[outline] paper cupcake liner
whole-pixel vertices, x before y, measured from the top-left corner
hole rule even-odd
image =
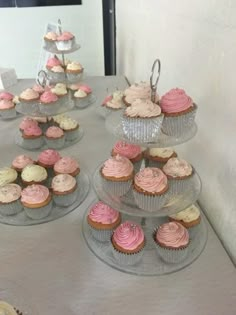
[[[145,158],[145,167],[154,167],[162,169],[162,168],[166,163],[164,162],[154,161],[147,158]]]
[[[110,241],[111,237],[113,233],[113,229],[105,230],[101,230],[93,228],[91,225],[88,225],[90,229],[92,236],[99,242],[106,242]]]
[[[66,41],[56,41],[56,44],[55,42],[57,49],[57,50],[61,51],[68,50],[72,49],[72,47],[74,43],[74,38]]]
[[[67,71],[67,78],[70,83],[75,83],[79,82],[82,78],[83,74],[83,71],[79,73],[68,73]]]
[[[68,131],[70,130],[65,131],[65,140],[68,141],[73,141],[77,139],[79,134],[79,128],[78,128],[74,130],[72,130]]]
[[[22,144],[21,144],[23,148],[31,150],[36,149],[37,149],[41,148],[44,144],[44,140],[43,136],[40,137],[32,139],[28,139],[22,138]]]
[[[191,126],[193,125],[197,109],[197,106],[195,109],[188,113],[181,115],[173,117],[169,117],[165,116],[162,125],[162,132],[170,136],[179,136],[188,131]]]
[[[52,205],[53,203],[51,200],[48,204],[42,207],[38,208],[29,208],[24,206],[24,209],[27,216],[33,219],[38,220],[47,217],[50,213],[52,209]]]
[[[53,199],[56,205],[57,204],[59,206],[69,206],[75,202],[77,198],[78,194],[78,189],[76,189],[76,190],[72,192],[65,195],[53,195]]]
[[[101,176],[102,184],[103,187],[105,191],[106,191],[110,194],[116,196],[122,196],[128,192],[131,186],[132,182],[132,180],[129,180],[124,182],[120,181],[119,183],[117,180],[117,182],[105,179],[105,178]]]
[[[57,139],[49,139],[45,137],[45,140],[47,145],[49,149],[60,149],[64,147],[65,143],[65,136],[62,137]]]
[[[23,210],[23,207],[19,199],[15,201],[7,204],[1,204],[0,207],[0,213],[5,216],[8,216],[15,215]]]
[[[16,117],[16,112],[15,108],[10,108],[12,109],[8,109],[0,111],[0,116],[1,114],[2,119],[10,119]]]
[[[55,112],[59,111],[61,106],[61,102],[59,98],[58,101],[57,101],[52,104],[47,104],[39,103],[39,109],[42,114],[49,115],[53,116],[55,113]]]
[[[53,83],[64,82],[66,78],[66,76],[64,72],[56,72],[49,70],[47,70],[47,72],[49,79],[50,83]]]
[[[137,141],[148,142],[153,141],[153,139],[157,137],[161,129],[162,119],[163,121],[163,115],[160,116],[155,118],[132,118],[124,116],[122,117],[122,121],[123,131],[125,135],[129,141]]]
[[[123,253],[118,251],[112,246],[112,253],[114,257],[114,258],[118,264],[123,265],[134,265],[140,262],[144,253],[143,249],[136,253],[130,254]]]
[[[160,210],[167,202],[170,196],[169,191],[166,192],[160,195],[153,196],[147,195],[144,194],[139,192],[134,189],[133,188],[133,193],[135,201],[135,202],[138,206],[140,208],[145,211],[150,212],[156,212]]]
[[[169,179],[168,177],[168,180],[170,192],[172,195],[176,195],[186,193],[186,189],[188,191],[190,189],[190,185],[192,176],[189,177],[184,179]]]
[[[82,99],[78,98],[74,98],[74,103],[77,108],[83,108],[87,106],[90,102],[92,98],[92,94],[91,92],[88,96]]]

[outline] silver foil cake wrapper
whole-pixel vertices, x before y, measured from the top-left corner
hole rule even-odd
[[[135,201],[135,202],[138,206],[140,208],[145,211],[150,212],[156,212],[158,211],[168,202],[170,195],[168,190],[164,193],[160,195],[150,196],[152,195],[146,195],[137,191],[133,187],[133,194]]]
[[[70,83],[76,83],[80,81],[82,79],[83,75],[83,71],[79,72],[81,73],[69,73],[67,72],[66,74],[67,78]]]
[[[113,229],[103,229],[105,230],[100,229],[96,229],[91,226],[88,223],[89,228],[94,239],[98,241],[99,242],[109,242],[113,233]]]
[[[45,137],[41,136],[33,139],[26,139],[22,137],[22,141],[21,144],[23,148],[31,150],[36,149],[37,149],[41,148],[44,144],[44,138]]]
[[[27,216],[33,219],[38,220],[47,217],[50,213],[52,209],[52,203],[53,205],[52,199],[48,204],[39,208],[29,208],[24,206],[24,209]]]
[[[16,110],[15,108],[11,108],[9,109],[1,110],[0,114],[2,118],[3,119],[8,119],[15,118],[16,116]]]
[[[67,206],[69,206],[75,202],[77,198],[78,194],[78,187],[76,190],[67,194],[63,195],[58,195],[54,194],[53,197],[53,199],[56,205],[64,207]]]
[[[176,195],[183,194],[187,193],[185,192],[191,189],[192,176],[182,179],[170,179],[168,178],[169,187],[171,195]]]
[[[131,186],[132,182],[132,179],[125,181],[113,181],[105,179],[102,175],[101,177],[102,185],[105,191],[112,195],[117,196],[122,196],[126,194],[129,190]]]
[[[19,199],[15,201],[10,203],[5,204],[1,204],[0,207],[0,213],[5,216],[15,215],[23,210],[23,207]]]
[[[112,253],[114,257],[115,261],[116,259],[117,264],[122,265],[134,265],[140,262],[144,253],[144,251],[143,249],[136,253],[130,254],[128,254],[120,252],[117,250],[112,246]]]
[[[77,108],[83,108],[87,107],[90,102],[92,98],[92,93],[90,93],[90,94],[86,96],[87,97],[80,99],[82,98],[78,98],[74,97],[73,100],[74,98],[74,103]]]
[[[63,136],[63,137],[55,139],[50,139],[45,137],[45,140],[47,145],[49,149],[55,149],[55,150],[63,148],[65,144],[65,136]]]

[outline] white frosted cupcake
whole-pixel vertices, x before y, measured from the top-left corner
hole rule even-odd
[[[78,194],[78,189],[76,180],[73,176],[66,174],[60,174],[53,177],[52,181],[51,186],[53,193],[53,198],[55,203],[59,206],[69,206],[75,202],[77,198]]]
[[[54,126],[52,126],[48,128],[45,134],[45,138],[48,148],[55,149],[60,149],[64,147],[65,141],[65,136],[63,131],[61,128]]]
[[[64,31],[59,35],[57,36],[56,40],[56,44],[57,50],[62,51],[67,51],[72,49],[75,42],[75,38],[73,34],[69,32],[65,31]]]
[[[151,167],[156,167],[161,168],[166,164],[169,159],[173,157],[177,157],[177,153],[171,148],[148,148],[144,153],[145,161],[145,165]]]
[[[40,184],[44,183],[47,179],[48,175],[46,170],[44,167],[37,165],[31,164],[33,165],[28,165],[22,170],[21,174],[21,178],[24,185]]]
[[[2,167],[4,168],[0,168],[0,187],[5,185],[7,184],[14,183],[17,179],[18,174],[16,170],[12,168],[8,167]]]
[[[60,128],[64,130],[65,136],[66,141],[73,141],[77,139],[79,135],[79,125],[77,121],[72,119],[68,117],[68,118],[63,119],[59,124]]]
[[[19,185],[15,184],[8,184],[0,187],[0,213],[3,215],[14,215],[20,212],[23,208],[21,203],[20,202],[21,192],[21,188]]]
[[[51,92],[55,94],[58,98],[60,103],[63,105],[64,105],[69,102],[69,97],[67,88],[65,84],[63,83],[58,83],[53,87],[51,88]]]
[[[68,64],[65,71],[67,75],[68,80],[72,83],[74,82],[78,82],[81,78],[84,70],[82,66],[79,62],[70,62],[72,63],[68,63]]]
[[[133,84],[126,89],[125,89],[124,93],[123,102],[124,102],[126,106],[130,106],[136,99],[151,100],[151,90],[150,83],[145,82],[141,81],[142,82]],[[157,93],[156,96],[155,103],[157,103],[159,99],[159,97]]]
[[[113,112],[115,112],[124,108],[123,97],[123,92],[121,91],[115,91],[115,92],[105,98],[102,104],[103,109],[105,112],[105,114],[109,114]]]
[[[23,169],[25,167],[28,165],[31,165],[35,163],[33,159],[31,157],[24,155],[18,155],[12,162],[12,168],[13,168],[18,172],[20,173]]]
[[[77,91],[74,92],[73,97],[75,104],[76,107],[79,108],[83,108],[87,106],[90,103],[92,94],[92,90],[88,85],[82,84],[84,85],[80,85]]]
[[[154,140],[158,135],[160,131],[161,125],[163,119],[163,115],[161,113],[161,108],[157,105],[148,100],[137,99],[133,102],[131,106],[127,107],[123,115],[122,120],[123,131],[128,140],[131,141],[149,142]]]

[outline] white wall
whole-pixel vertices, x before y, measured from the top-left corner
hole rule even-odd
[[[0,8],[0,67],[11,67],[15,68],[18,78],[30,78],[35,77],[36,73],[42,45],[42,40],[47,22],[57,22],[59,17],[63,24],[63,29],[71,31],[76,36],[77,42],[81,44],[81,49],[67,57],[80,62],[84,67],[87,74],[92,75],[103,75],[104,71],[103,40],[102,2],[98,0],[83,0],[83,4],[76,6],[67,6],[28,8]]]
[[[117,65],[118,73],[125,74],[131,82],[141,80],[148,80],[151,67],[154,59],[158,56],[162,62],[162,72],[159,85],[159,91],[161,95],[173,87],[183,87],[199,106],[197,121],[199,129],[197,136],[191,141],[176,149],[192,162],[201,176],[203,183],[203,189],[200,200],[204,206],[209,218],[236,263],[236,146],[235,142],[236,126],[235,88],[236,56],[236,2],[231,0],[220,1],[214,0],[181,0],[177,1],[169,0],[118,0],[117,5]]]

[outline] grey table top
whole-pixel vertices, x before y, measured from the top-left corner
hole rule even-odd
[[[205,250],[197,260],[188,267],[178,272],[164,276],[142,277],[126,274],[113,269],[96,258],[87,247],[83,238],[81,229],[83,213],[95,198],[95,194],[91,188],[88,198],[78,209],[66,216],[55,221],[40,225],[25,227],[15,227],[1,224],[0,241],[0,276],[10,280],[22,286],[26,290],[19,290],[18,294],[27,302],[33,304],[38,314],[48,314],[52,315],[67,314],[149,314],[178,315],[183,314],[200,315],[232,315],[236,313],[236,273],[234,267],[216,235],[208,223],[208,240]],[[97,102],[84,110],[73,110],[70,114],[79,120],[85,132],[83,139],[76,145],[61,151],[63,155],[70,154],[78,157],[82,168],[91,176],[98,164],[107,158],[114,140],[113,136],[106,131],[103,118],[99,115],[96,109],[106,95],[108,89],[124,88],[127,82],[123,76],[116,77],[89,77],[85,80],[90,84],[97,98]],[[0,121],[1,166],[8,165],[14,156],[25,151],[14,144],[14,135],[21,118],[10,121]],[[32,85],[33,80],[23,80],[11,90],[17,93],[26,87]],[[30,152],[33,157],[37,157],[37,152]]]

